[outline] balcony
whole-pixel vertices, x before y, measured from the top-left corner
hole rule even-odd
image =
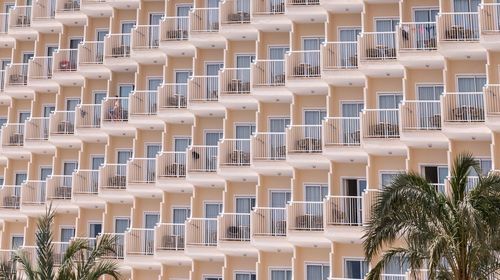
[[[486,125],[491,129],[495,131],[499,131],[500,129],[500,85],[488,84],[483,88],[483,92],[485,101],[486,111]]]
[[[104,41],[85,41],[80,43],[78,47],[78,71],[84,76],[90,78],[98,78],[109,77],[109,69],[106,68],[103,63],[104,55]]]
[[[86,14],[81,11],[81,0],[58,0],[57,3],[55,18],[60,22],[67,25],[71,24],[81,26],[85,25],[87,22]]]
[[[50,121],[48,117],[30,117],[25,123],[24,145],[27,150],[39,153],[56,150],[55,149],[54,145],[48,141],[49,137],[49,133]]]
[[[103,61],[106,67],[107,67],[112,71],[117,71],[121,72],[126,71],[136,71],[137,63],[131,59],[131,33],[125,34],[108,34],[104,40],[104,59]]]
[[[161,189],[167,191],[180,191],[184,190],[185,192],[192,191],[192,186],[185,180],[186,176],[186,152],[164,151],[157,155],[156,160],[156,186]]]
[[[323,205],[323,201],[292,201],[286,206],[287,216],[287,224],[288,228],[287,237],[289,242],[302,244],[307,243],[312,244],[310,243],[318,244],[328,242],[323,235],[324,228]]]
[[[363,200],[362,196],[328,196],[324,202],[325,222],[326,222],[325,233],[328,238],[334,241],[341,242],[358,242],[362,239],[363,233]]]
[[[16,250],[2,249],[0,249],[0,263],[3,263],[8,264],[12,263],[12,259],[16,252]]]
[[[110,17],[112,14],[112,7],[109,0],[81,0],[81,8],[80,6],[81,11],[89,16],[94,17],[101,17],[106,16]]]
[[[25,125],[24,123],[7,123],[2,126],[1,133],[1,140],[2,154],[10,158],[29,158],[30,154],[28,150],[23,149],[24,145]]]
[[[38,180],[28,180],[23,183],[21,187],[21,211],[24,213],[28,213],[32,214],[36,213],[40,214],[45,213],[46,197],[46,182]]]
[[[358,57],[359,55],[359,69],[368,76],[380,77],[384,77],[388,74],[392,76],[403,76],[403,67],[397,62],[396,39],[396,32],[362,32],[358,38],[359,50]]]
[[[11,63],[6,68],[4,81],[5,81],[4,87],[5,93],[15,98],[24,98],[26,96],[33,99],[34,91],[27,86],[28,68],[28,63]]]
[[[285,173],[290,173],[291,168],[286,161],[286,132],[255,132],[251,138],[251,162],[252,168],[260,174],[276,175],[277,172],[284,174]]]
[[[72,191],[73,203],[77,204],[80,206],[92,206],[97,205],[100,200],[97,196],[98,196],[99,170],[89,170],[79,169],[73,173],[72,182]]]
[[[321,47],[321,63],[322,61],[321,70],[322,68],[321,76],[331,84],[336,85],[364,85],[364,76],[362,72],[358,71],[358,44],[355,40],[354,42],[330,42],[324,43]]]
[[[189,55],[190,56],[194,55],[195,48],[189,41],[189,16],[175,16],[173,17],[165,17],[161,20],[160,25],[160,44],[160,48],[169,56]]]
[[[258,29],[264,31],[276,30],[277,27],[281,30],[289,30],[291,24],[290,20],[286,17],[285,12],[285,0],[264,0],[262,1],[250,1],[252,6],[251,12],[252,14],[251,18],[252,24]]]
[[[275,100],[277,97],[282,98],[287,98],[291,99],[292,94],[289,90],[285,88],[285,60],[257,60],[251,64],[251,83],[252,95],[257,99],[264,101]]]
[[[46,181],[46,197],[47,201],[51,201],[57,209],[63,211],[65,210],[74,212],[78,210],[78,206],[71,202],[72,194],[72,183],[73,175],[51,175]]]
[[[56,81],[62,85],[73,86],[76,84],[83,85],[83,75],[77,71],[78,53],[78,49],[58,49],[53,55],[53,74],[52,79]]]
[[[257,30],[254,26],[250,25],[250,12],[251,0],[225,0],[220,2],[220,33],[224,35],[229,40],[246,39],[257,40]]]
[[[295,22],[309,22],[313,21],[318,22],[325,22],[327,17],[326,12],[320,5],[320,0],[285,0],[286,10],[286,14],[288,18]]]
[[[77,146],[81,145],[81,139],[75,135],[75,111],[54,111],[50,116],[49,141],[56,146],[65,147]]]
[[[455,139],[462,139],[466,140],[475,139],[483,139],[485,140],[490,138],[490,130],[485,126],[484,97],[483,92],[457,92],[453,93],[447,92],[441,96],[443,123],[442,131],[449,137]]]
[[[39,91],[41,90],[46,91],[50,91],[57,92],[59,86],[57,82],[52,80],[53,72],[53,57],[49,56],[40,56],[31,58],[28,64],[28,86],[33,89]]]
[[[361,207],[365,210],[363,211],[362,212],[362,216],[363,214],[362,220],[365,225],[370,222],[371,218],[371,210],[373,206],[377,201],[381,192],[379,189],[366,189],[362,194],[362,200],[363,206]]]
[[[436,22],[406,22],[400,24],[397,29],[398,49],[398,61],[407,67],[415,67],[422,68],[426,65],[431,65],[434,67],[443,67],[444,63],[442,55],[437,52],[437,31]]]
[[[293,88],[293,93],[314,93],[318,94],[327,92],[327,84],[321,80],[321,61],[320,50],[301,50],[299,51],[290,51],[285,56],[286,64],[286,86],[289,88]]]
[[[21,190],[21,186],[19,185],[2,185],[0,189],[0,211],[5,212],[1,210],[15,210],[20,208]]]
[[[158,89],[158,115],[163,121],[168,122],[179,123],[177,122],[192,123],[193,121],[193,116],[191,112],[187,108],[187,102],[188,84],[174,83],[163,83]]]
[[[424,144],[427,145],[431,141],[433,144],[448,145],[448,140],[441,132],[441,106],[440,101],[422,100],[404,100],[400,107],[401,123],[401,140],[412,145]]]
[[[498,50],[500,49],[498,45],[500,42],[500,25],[498,19],[500,16],[500,3],[483,3],[479,5],[479,16],[481,32],[480,40],[482,45],[486,48],[490,50]]]
[[[207,185],[213,185],[216,183],[221,183],[225,181],[222,178],[218,176],[217,172],[218,160],[218,146],[205,146],[195,145],[189,147],[187,151],[187,180],[196,184]]]
[[[218,173],[222,176],[235,179],[238,178],[242,178],[248,176],[256,176],[255,172],[249,168],[243,168],[246,167],[250,167],[250,146],[251,144],[250,139],[224,139],[219,142],[219,153],[218,157],[219,168]]]
[[[189,13],[189,30],[190,40],[195,47],[206,48],[214,46],[214,47],[221,48],[225,46],[226,38],[219,34],[219,27],[220,23],[219,14],[219,8],[192,8]]]
[[[237,252],[241,253],[243,252],[252,254],[257,252],[255,248],[250,245],[251,232],[250,213],[223,213],[217,218],[218,230],[218,249],[224,252]]]
[[[32,11],[32,20],[31,24],[32,28],[38,31],[43,33],[47,33],[53,30],[56,32],[61,32],[62,28],[61,23],[57,22],[55,19],[56,8],[53,3],[49,0],[37,0],[33,2]]]
[[[305,165],[310,167],[311,163],[326,167],[326,159],[322,157],[322,125],[289,125],[286,130],[286,140],[287,162],[293,166],[300,167]]]
[[[79,104],[75,109],[75,120],[74,124],[75,126],[76,136],[85,141],[94,141],[99,140],[106,141],[108,135],[101,130],[100,129],[101,125],[102,109],[101,111],[102,105],[100,104]]]
[[[135,128],[128,124],[129,118],[129,97],[108,97],[102,102],[101,117],[101,128],[107,133],[114,135],[133,135],[135,132]]]
[[[154,228],[149,229],[143,228],[131,228],[125,232],[125,255],[127,259],[132,256],[152,256],[154,253]],[[148,260],[151,261],[151,259]]]
[[[99,196],[107,200],[105,201],[118,201],[131,200],[133,196],[125,191],[127,186],[127,164],[119,164],[105,163],[99,170]]]
[[[14,47],[15,39],[8,34],[9,30],[9,13],[0,13],[0,41],[1,45],[5,47],[12,48]]]
[[[224,68],[220,71],[219,78],[220,84],[219,88],[220,94],[219,102],[223,104],[229,108],[241,108],[242,104],[248,107],[252,106],[256,108],[257,104],[254,98],[250,96],[250,68]]]
[[[137,25],[132,29],[131,36],[131,40],[132,57],[139,63],[146,63],[151,64],[155,61],[164,61],[165,57],[164,53],[159,49],[160,35],[160,25]]]
[[[163,263],[173,263],[178,264],[179,262],[183,262],[187,264],[191,264],[191,259],[187,257],[184,253],[185,245],[185,224],[165,223],[158,223],[154,230],[155,244],[155,259],[161,259]]]
[[[361,118],[361,132],[362,137],[361,141],[362,145],[369,153],[382,154],[401,154],[406,153],[406,148],[400,141],[399,109],[364,109]]]
[[[161,195],[161,191],[155,188],[156,178],[156,158],[133,158],[128,161],[127,166],[127,191],[132,193],[136,196],[145,196],[150,197],[151,193]]]
[[[287,217],[285,208],[257,207],[251,212],[252,232],[251,230],[252,238],[252,244],[258,248],[266,249],[273,248],[277,249],[292,248],[286,239],[286,225]]]
[[[360,117],[328,117],[323,122],[323,149],[324,154],[327,158],[339,161],[349,161],[353,160],[360,161],[365,161],[367,154],[361,148],[360,138],[361,132]]]
[[[32,6],[18,6],[16,5],[10,10],[9,15],[9,22],[8,26],[9,28],[9,34],[15,38],[21,40],[32,40],[36,39],[38,35],[36,30],[31,28]]]
[[[188,81],[188,108],[196,114],[201,114],[206,115],[210,114],[223,116],[225,111],[224,106],[218,102],[219,90],[219,76],[192,76]]]
[[[124,259],[125,251],[125,233],[102,233],[97,237],[97,241],[98,240],[104,236],[109,236],[115,240],[114,245],[114,252],[111,252],[101,258],[106,259],[111,259],[120,260]]]
[[[484,52],[484,48],[478,43],[480,39],[479,20],[479,12],[463,12],[461,13],[439,13],[437,17],[438,39],[438,49],[441,54],[448,58],[459,58],[463,59],[464,56],[471,55],[477,56]]]
[[[131,93],[129,99],[129,112],[130,114],[129,123],[139,128],[146,128],[155,127],[158,129],[163,129],[164,122],[158,118],[156,116],[158,112],[158,90],[150,90],[140,91],[136,90]]]
[[[186,245],[185,249],[186,255],[195,257],[216,258],[223,258],[223,256],[220,252],[216,250],[218,237],[217,230],[218,227],[216,218],[189,218],[185,224],[185,239]]]

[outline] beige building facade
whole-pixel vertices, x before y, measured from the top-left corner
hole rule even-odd
[[[500,168],[500,2],[492,0],[95,0],[0,0],[0,181],[0,260],[8,259],[14,250],[35,251],[36,220],[51,202],[58,212],[53,226],[56,253],[62,254],[69,243],[78,238],[94,244],[101,235],[117,236],[115,258],[125,279],[198,280],[323,280],[362,279],[372,265],[364,259],[362,237],[375,196],[399,172],[414,171],[428,178],[441,192],[447,192],[450,160],[460,152],[470,152],[479,160],[484,173]],[[383,280],[411,280],[408,269],[395,261],[384,270]],[[479,177],[470,175],[471,184]]]

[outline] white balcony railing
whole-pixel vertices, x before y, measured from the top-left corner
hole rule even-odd
[[[72,185],[73,194],[90,195],[97,195],[98,191],[99,175],[99,170],[88,170],[78,169],[73,175],[72,181],[73,187]]]
[[[76,12],[80,11],[80,7],[81,5],[80,0],[67,0],[63,1],[57,1],[57,12],[60,13],[65,13]]]
[[[65,199],[71,199],[72,195],[72,179],[73,179],[72,175],[51,175],[47,180],[47,200],[58,199],[64,200]]]
[[[399,109],[364,109],[362,113],[361,123],[362,125],[362,132],[363,138],[399,138],[400,134],[399,129]]]
[[[360,117],[329,117],[324,120],[323,128],[324,138],[324,144],[327,146],[360,146]]]
[[[50,121],[49,117],[30,117],[25,123],[25,138],[26,142],[32,142],[47,141],[48,139],[49,133]]]
[[[486,109],[486,113],[489,115],[500,115],[500,84],[492,85],[494,84],[489,84],[484,87],[484,94]]]
[[[217,218],[190,218],[185,222],[186,226],[185,230],[186,234],[186,246],[212,247],[217,246],[217,239],[218,241],[217,232]]]
[[[218,152],[218,146],[190,146],[187,151],[187,156],[188,172],[217,172]]]
[[[115,251],[109,253],[105,256],[102,258],[111,259],[122,259],[124,258],[125,248],[125,233],[101,233],[98,237],[97,239],[101,238],[104,236],[109,236],[115,240],[114,245],[113,251]]]
[[[36,180],[29,180],[22,184],[21,193],[21,201],[22,205],[44,205],[46,202],[46,181]]]
[[[1,141],[2,147],[20,147],[24,145],[25,125],[24,123],[7,123],[2,126],[1,133]]]
[[[154,255],[154,245],[155,237],[154,235],[155,231],[152,227],[151,229],[147,228],[132,228],[125,232],[125,243],[126,255]]]
[[[53,65],[52,64],[53,60],[53,56],[45,56],[41,57],[33,57],[29,62],[28,71],[28,75],[29,79],[43,80],[52,78]]]
[[[160,33],[159,35],[160,25],[136,25],[132,31],[132,49],[155,49],[159,47]]]
[[[173,41],[188,40],[189,36],[189,17],[185,16],[183,17],[165,17],[160,23],[160,41]]]
[[[156,157],[156,170],[157,178],[161,179],[176,178],[182,178],[186,176],[186,152],[163,152]]]
[[[131,49],[131,36],[130,32],[125,34],[108,34],[104,41],[104,54],[106,58],[119,58],[130,57]]]
[[[423,100],[405,100],[401,105],[400,109],[402,130],[441,130],[441,106],[439,100],[435,101]]]
[[[289,230],[304,231],[321,231],[324,229],[323,214],[323,201],[292,201],[287,206],[287,222]]]
[[[148,90],[144,91],[133,91],[129,98],[129,103],[130,115],[157,115],[158,99],[157,101],[158,96],[158,92],[155,90]]]
[[[220,23],[219,18],[219,8],[192,8],[189,13],[189,24],[190,28],[189,29],[190,32],[218,32]]]
[[[396,59],[397,55],[396,48],[396,32],[363,32],[359,37],[359,50],[360,61],[366,61],[391,60]]]
[[[127,175],[128,183],[139,184],[154,184],[156,180],[156,174],[155,176],[156,166],[156,158],[133,158],[128,161],[127,166]]]
[[[320,50],[302,50],[300,51],[290,51],[286,56],[286,72],[287,78],[317,78],[321,76],[321,67]]]
[[[79,104],[75,110],[75,128],[99,128],[101,124],[101,112],[102,104]]]
[[[219,144],[219,162],[221,166],[250,166],[250,139],[223,139]]]
[[[363,202],[361,196],[328,196],[325,201],[325,208],[326,222],[328,225],[347,226],[363,226],[363,213],[362,215],[363,207]]]
[[[446,92],[442,97],[443,111],[443,118],[444,122],[485,122],[484,103],[484,99],[483,92],[458,92],[452,93]]]
[[[97,65],[103,63],[104,45],[104,41],[83,41],[78,47],[78,64],[83,65]]]
[[[254,133],[251,139],[252,150],[252,160],[286,160],[286,132],[258,132]]]
[[[42,20],[46,20],[53,19],[55,16],[56,9],[55,5],[52,4],[50,0],[37,0],[33,2],[32,13],[32,17],[33,21]]]
[[[159,108],[174,109],[179,109],[187,107],[187,98],[188,84],[174,83],[167,83],[161,85],[158,89],[158,100]]]
[[[483,33],[496,33],[500,32],[500,3],[482,3],[479,7],[479,15],[481,31]]]
[[[53,55],[53,68],[54,72],[72,72],[77,71],[78,55],[78,49],[58,49]]]
[[[28,68],[28,63],[12,63],[7,67],[6,71],[5,84],[7,86],[26,86],[27,84]]]
[[[223,68],[220,72],[219,78],[220,80],[220,94],[250,94],[250,68]]]
[[[50,135],[69,135],[74,134],[75,120],[75,111],[56,111],[51,114],[50,121]]]
[[[286,208],[260,207],[255,207],[251,214],[252,226],[252,236],[286,236]]]
[[[287,0],[286,3],[286,5],[293,6],[310,6],[319,5],[319,0]]]
[[[63,263],[64,257],[69,246],[69,242],[52,242],[53,252],[53,257],[55,266],[59,266]]]
[[[321,46],[322,64],[322,69],[327,70],[355,69],[357,69],[358,65],[358,53],[357,55],[358,43],[355,41],[351,42],[328,42]]]
[[[250,10],[251,0],[225,0],[220,3],[220,8],[221,24],[239,24],[250,23]]]
[[[188,98],[189,102],[215,102],[218,100],[219,88],[219,76],[192,76],[188,82]]]
[[[366,224],[370,222],[372,214],[372,208],[378,200],[381,193],[381,191],[377,189],[366,189],[362,194],[363,200],[362,198],[363,207],[362,205],[363,210],[362,213],[363,215],[362,220],[364,224]]]
[[[170,223],[158,223],[154,230],[155,242],[155,251],[162,250],[168,250],[175,251],[184,250],[185,246],[185,223],[180,224]]]
[[[438,32],[440,41],[479,41],[479,12],[461,12],[459,13],[439,13],[437,19]]]
[[[129,97],[107,97],[102,103],[102,120],[108,122],[123,122],[128,121],[129,113],[128,108],[129,110]]]
[[[252,11],[253,15],[267,15],[284,14],[285,12],[285,4],[284,0],[264,0],[262,1],[251,1],[252,7],[253,7]]]
[[[21,191],[21,186],[19,185],[3,185],[0,189],[0,208],[7,209],[19,209],[20,207]]]
[[[32,6],[19,6],[15,5],[10,11],[9,20],[9,27],[12,28],[23,28],[30,27],[31,25],[32,10]]]
[[[127,176],[127,164],[111,164],[107,163],[99,169],[99,188],[117,190],[126,188]]]
[[[276,87],[285,85],[285,60],[256,60],[251,66],[252,87]]]
[[[436,39],[437,41],[437,28],[435,22],[407,22],[405,23],[401,23],[398,29],[399,29],[398,44],[399,50],[408,51],[435,50],[437,47]]]
[[[250,213],[222,213],[218,218],[218,224],[219,240],[226,241],[250,241]]]
[[[287,143],[286,145],[288,153],[318,153],[322,152],[322,125],[289,125],[286,132],[287,133],[286,138]]]

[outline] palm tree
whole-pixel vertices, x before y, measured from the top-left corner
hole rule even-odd
[[[378,197],[372,209],[372,215],[363,238],[364,250],[369,263],[383,251],[381,258],[368,274],[367,280],[378,280],[388,264],[398,260],[400,265],[408,266],[411,272],[426,268],[429,279],[480,280],[485,279],[499,279],[500,263],[499,259],[500,245],[500,175],[491,172],[486,176],[482,176],[478,162],[469,154],[461,154],[454,159],[447,194],[441,193],[423,177],[413,172],[404,173],[397,176],[392,183],[384,188]],[[472,169],[479,175],[478,181],[473,187],[468,177]]]
[[[66,249],[63,256],[59,258],[54,252],[53,233],[51,227],[55,218],[55,213],[50,205],[46,211],[45,215],[41,216],[38,220],[36,236],[36,261],[33,261],[31,256],[22,250],[15,253],[11,262],[5,262],[0,265],[0,279],[21,279],[20,275],[16,275],[15,265],[19,263],[26,277],[22,279],[33,280],[97,280],[102,276],[106,275],[119,280],[118,264],[112,261],[101,258],[115,253],[115,238],[105,235],[98,239],[95,246],[91,246],[87,240],[77,239],[71,242]],[[56,267],[57,262],[60,261],[60,265]]]

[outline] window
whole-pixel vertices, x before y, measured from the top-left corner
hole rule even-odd
[[[485,75],[475,75],[471,76],[457,76],[458,91],[461,92],[482,92],[484,86],[487,82],[487,79]]]
[[[256,280],[256,275],[255,273],[247,272],[236,272],[235,275],[235,280]]]
[[[223,278],[219,276],[207,276],[203,277],[203,280],[223,280]]]
[[[271,280],[292,280],[292,270],[290,269],[271,269]]]
[[[380,183],[382,187],[385,187],[390,185],[398,174],[400,174],[400,172],[396,171],[391,171],[389,172],[381,172],[380,175]]]
[[[7,124],[7,118],[5,117],[0,117],[0,127],[4,125],[6,122]]]
[[[364,279],[364,277],[368,272],[368,262],[364,260],[352,259],[348,259],[344,260],[344,277],[350,279]]]
[[[385,266],[384,273],[387,274],[404,275],[407,271],[409,267],[408,262],[404,259],[400,257],[393,257]]]
[[[11,243],[11,248],[12,250],[16,250],[23,246],[24,240],[24,236],[12,236]]]
[[[4,184],[4,178],[2,175],[0,178],[0,186],[3,186]]]
[[[478,7],[481,2],[481,0],[453,0],[454,12],[477,12]]]
[[[72,227],[69,227],[65,228],[61,228],[61,234],[60,241],[63,242],[68,242],[74,237],[75,233],[75,229]]]
[[[395,33],[391,33],[395,31],[399,23],[399,19],[377,19],[375,22],[376,32],[380,32],[376,35],[377,45],[386,47],[389,50],[395,48],[396,44],[395,37]],[[389,56],[393,56],[389,54],[381,54],[382,57],[386,55]]]
[[[328,265],[322,264],[307,264],[306,267],[306,280],[327,280],[329,276],[330,269]]]
[[[328,185],[326,184],[322,184],[320,185],[306,185],[305,188],[305,197],[306,201],[314,201],[318,202],[323,200],[328,194]]]
[[[492,169],[492,161],[491,159],[483,158],[478,158],[475,160],[479,162],[478,163],[481,169],[481,175],[487,175]],[[476,170],[471,170],[469,174],[469,176],[475,176],[479,175],[474,171]]]
[[[125,233],[125,232],[129,227],[130,223],[130,219],[128,218],[116,218],[115,221],[115,233]]]
[[[436,187],[438,191],[443,192],[445,191],[444,188],[445,181],[448,175],[448,166],[444,165],[445,166],[423,166],[422,168],[422,172],[426,180]]]
[[[102,223],[89,223],[89,237],[91,238],[95,238],[99,234],[102,232]]]

